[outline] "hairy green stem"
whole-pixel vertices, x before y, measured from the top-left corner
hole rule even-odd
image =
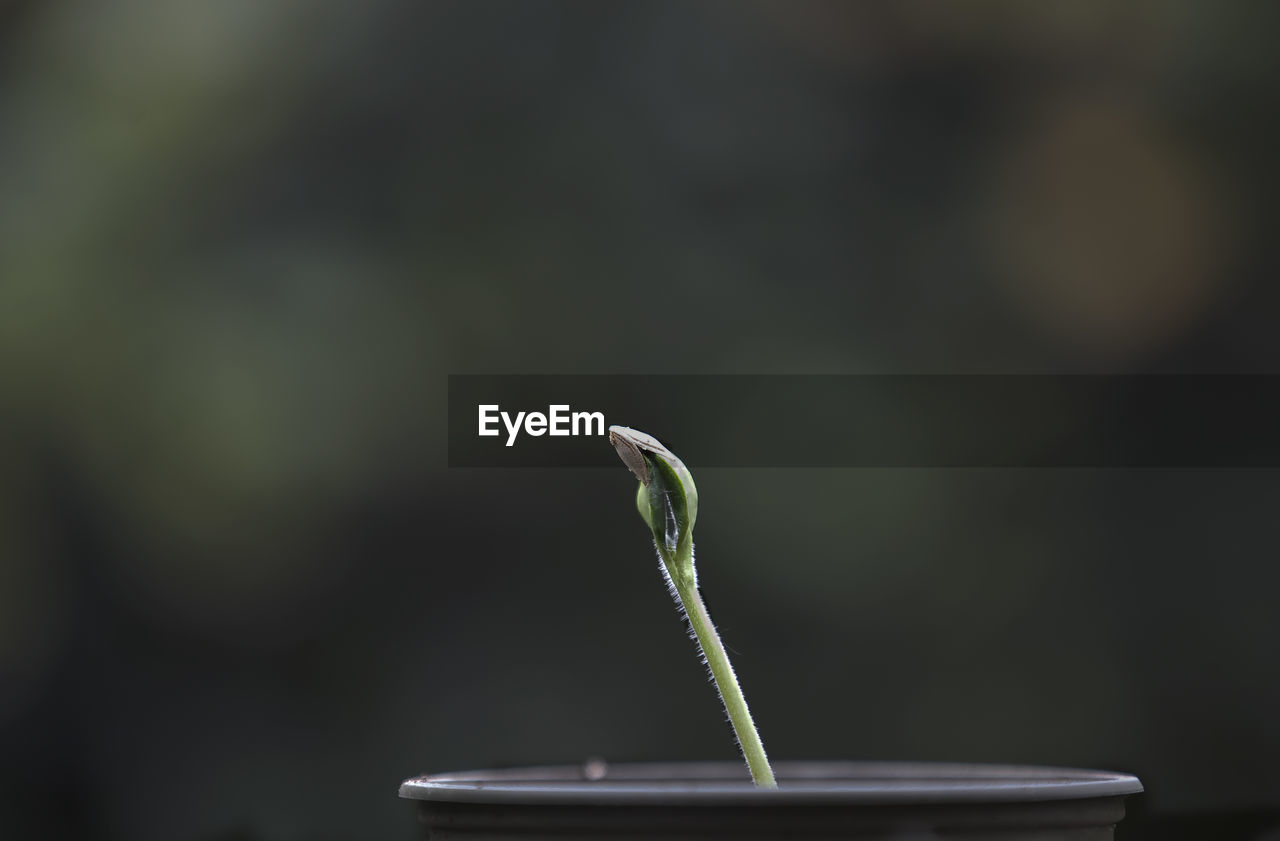
[[[760,788],[777,788],[776,782],[741,689],[726,652],[698,590],[696,569],[694,564],[692,533],[698,510],[698,493],[692,476],[681,460],[656,438],[634,429],[615,425],[609,429],[609,439],[623,461],[641,483],[635,498],[638,511],[650,529],[672,593],[685,613],[705,663],[709,668],[753,780]]]
[[[737,678],[723,644],[706,608],[694,578],[686,574],[681,574],[681,570],[692,570],[692,542],[687,549],[689,557],[674,565],[664,563],[675,594],[684,610],[721,698],[754,783],[761,788],[777,788],[776,782],[764,748]]]

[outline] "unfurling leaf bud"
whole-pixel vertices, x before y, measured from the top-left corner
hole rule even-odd
[[[651,530],[661,552],[670,566],[678,555],[689,554],[681,549],[691,547],[693,528],[697,517],[698,495],[691,474],[678,457],[653,436],[623,426],[611,426],[608,437],[622,460],[641,483],[636,499],[639,512]]]

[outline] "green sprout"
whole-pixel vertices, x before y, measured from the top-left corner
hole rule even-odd
[[[609,438],[622,460],[640,482],[636,498],[637,509],[652,532],[664,575],[673,597],[689,622],[702,657],[709,669],[754,782],[760,788],[777,788],[776,782],[761,740],[726,652],[699,592],[694,559],[692,534],[697,515],[698,495],[692,476],[681,460],[653,436],[623,426],[610,426]]]

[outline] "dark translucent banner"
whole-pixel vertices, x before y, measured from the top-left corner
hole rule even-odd
[[[1108,376],[966,375],[453,375],[449,377],[449,465],[455,467],[542,467],[616,466],[617,458],[605,437],[608,425],[630,426],[655,435],[694,467],[1280,467],[1280,375]]]

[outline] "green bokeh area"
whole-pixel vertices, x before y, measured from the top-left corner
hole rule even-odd
[[[19,0],[0,6],[0,836],[148,841],[413,838],[413,809],[394,797],[399,779],[416,773],[522,763],[733,757],[730,732],[668,601],[626,469],[447,469],[447,374],[1275,373],[1280,370],[1274,210],[1280,142],[1280,6],[1203,3],[550,2]],[[1143,776],[1149,810],[1280,809],[1280,673],[1275,668],[1279,478],[1274,470],[710,469],[672,443],[699,483],[698,576],[772,757],[986,760],[1113,767]]]

